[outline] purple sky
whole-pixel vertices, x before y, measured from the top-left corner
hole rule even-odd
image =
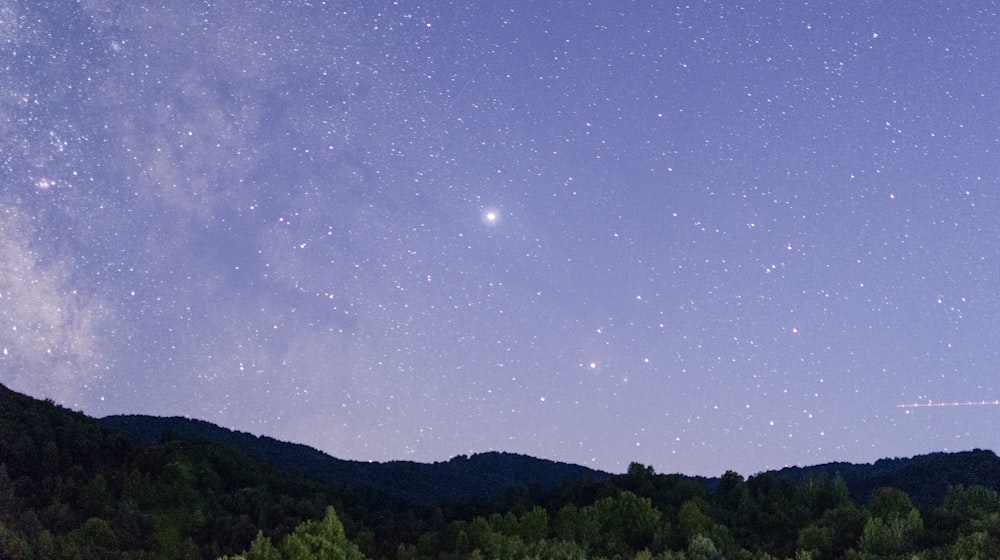
[[[1000,399],[1000,67],[996,62],[1000,20],[995,2],[694,2],[678,7],[660,2],[241,2],[7,1],[0,10],[0,383],[97,416],[120,413],[182,415],[313,446],[344,459],[439,461],[463,453],[502,449],[620,472],[635,460],[664,471],[716,476],[731,468],[746,475],[772,468],[1000,446],[996,405],[897,408],[897,404]]]

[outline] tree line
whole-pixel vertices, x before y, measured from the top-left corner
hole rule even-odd
[[[236,448],[201,439],[164,438],[147,444],[80,414],[0,388],[0,559],[298,559],[302,558],[455,559],[461,558],[745,559],[947,559],[1000,558],[1000,499],[996,494],[998,458],[989,450],[843,468],[850,478],[822,469],[762,473],[746,478],[731,471],[716,480],[657,473],[650,467],[633,463],[625,474],[598,478],[588,477],[554,487],[521,486],[489,499],[455,501],[455,493],[442,492],[440,499],[411,502],[373,488],[358,488],[267,464]],[[467,478],[485,465],[482,458],[448,465]],[[511,456],[486,458],[514,467]],[[888,472],[906,473],[891,480]]]

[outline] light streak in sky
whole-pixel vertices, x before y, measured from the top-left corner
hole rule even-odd
[[[937,407],[975,406],[996,405],[1000,405],[1000,400],[988,401],[984,400],[982,401],[945,402],[938,402],[930,401],[922,403],[912,403],[898,404],[896,408],[914,408]]]

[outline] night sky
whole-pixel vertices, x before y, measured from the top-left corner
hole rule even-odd
[[[838,461],[864,462],[936,451],[1000,447],[1000,405],[899,408],[897,404],[979,402],[1000,399],[1000,13],[994,1],[820,2],[431,1],[135,2],[120,0],[0,1],[0,383],[94,416],[133,413],[200,418],[230,428],[307,444],[344,459],[437,461],[486,450],[517,452],[622,473],[633,460],[667,473],[714,475]]]

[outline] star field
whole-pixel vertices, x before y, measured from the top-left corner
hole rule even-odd
[[[738,2],[416,2],[228,1],[148,5],[112,0],[0,2],[0,383],[97,416],[121,413],[190,416],[248,432],[304,443],[344,459],[440,461],[459,454],[501,449],[621,472],[634,460],[667,472],[708,475],[976,448],[999,449],[995,405],[898,408],[899,403],[995,401],[1000,360],[1000,71],[995,63],[1000,17],[994,3]]]

